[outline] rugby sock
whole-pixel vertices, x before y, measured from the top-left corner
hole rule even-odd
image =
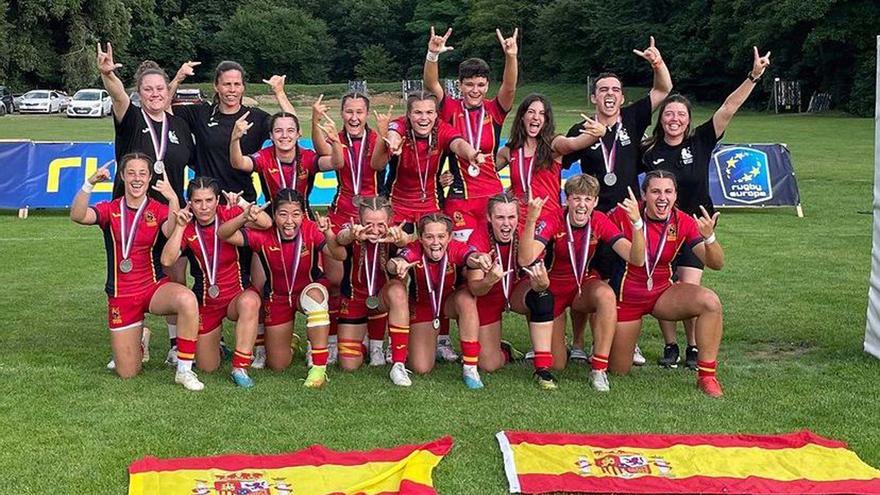
[[[466,341],[462,340],[460,343],[461,347],[463,364],[475,366],[478,364],[480,349],[480,343],[477,341]]]
[[[178,337],[177,340],[178,353],[177,351],[178,359],[177,370],[178,372],[191,371],[196,349],[196,340],[191,340]]]
[[[254,346],[257,347],[265,347],[265,325],[261,322],[257,327],[257,334]]]
[[[327,347],[319,347],[311,346],[311,357],[313,366],[324,366],[327,364],[328,356],[329,352]]]
[[[607,371],[608,367],[609,356],[605,355],[600,355],[593,352],[591,359],[591,367],[593,371]]]
[[[177,324],[167,324],[170,346],[173,347],[177,345]]]
[[[409,333],[410,329],[408,325],[404,326],[389,325],[390,343],[392,358],[392,363],[405,363],[407,358]]]
[[[534,351],[534,358],[533,363],[535,369],[548,368],[552,367],[553,361],[553,357],[551,352],[547,351]]]
[[[368,326],[368,334],[370,341],[384,341],[385,331],[387,324],[387,312],[380,315],[373,315],[368,317],[367,328]]]
[[[698,368],[698,377],[702,378],[705,377],[712,377],[716,376],[717,361],[704,361],[700,360],[697,364]]]
[[[350,339],[340,338],[338,343],[339,355],[338,353],[340,359],[355,359],[363,355],[363,346],[362,342],[356,339]]]
[[[232,365],[233,369],[241,369],[245,370],[250,367],[253,358],[253,354],[251,353],[235,350],[232,359]]]

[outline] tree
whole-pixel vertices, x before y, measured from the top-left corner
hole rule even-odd
[[[399,64],[394,61],[391,55],[386,48],[380,45],[370,45],[365,47],[360,54],[361,59],[355,68],[355,73],[358,78],[370,81],[382,81],[395,80],[401,77]]]

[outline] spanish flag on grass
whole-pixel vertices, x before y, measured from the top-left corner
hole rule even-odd
[[[452,448],[452,437],[445,437],[426,444],[358,452],[337,452],[318,445],[293,453],[276,455],[232,455],[198,458],[162,459],[146,457],[135,462],[129,467],[130,478],[129,495],[309,495],[344,494],[385,495],[390,494],[433,495],[432,470]]]
[[[594,493],[688,494],[880,494],[880,472],[865,464],[844,443],[824,438],[807,431],[782,435],[654,435],[650,434],[590,435],[514,432],[501,432],[496,435],[500,445],[511,493],[539,494],[557,492]]]

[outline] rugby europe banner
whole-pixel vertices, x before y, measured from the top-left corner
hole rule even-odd
[[[783,144],[720,144],[714,149],[709,166],[710,195],[715,206],[728,207],[800,206],[800,199],[796,179],[788,149]]]
[[[134,462],[130,467],[129,495],[316,495],[339,494],[389,495],[393,494],[416,495],[434,495],[432,471],[453,446],[452,437],[445,437],[429,443],[368,451],[338,452],[316,445],[297,452],[277,455],[232,455],[198,458],[162,459],[147,457]]]
[[[685,494],[880,494],[880,472],[864,463],[842,442],[823,438],[808,431],[779,435],[657,435],[649,434],[591,435],[515,432],[501,432],[496,435],[503,457],[510,493],[539,494],[560,492],[573,493]]]

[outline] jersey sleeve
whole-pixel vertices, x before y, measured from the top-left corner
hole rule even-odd
[[[494,123],[499,124],[503,124],[504,121],[509,111],[510,110],[504,110],[498,102],[496,97],[485,102],[485,106],[487,111],[491,117]]]
[[[416,241],[398,250],[396,254],[397,257],[401,257],[409,263],[412,263],[420,260],[422,255],[421,250],[421,244],[417,241]]]
[[[269,239],[265,231],[261,231],[244,227],[240,230],[244,240],[244,246],[249,248],[253,251],[258,251],[264,247]]]
[[[407,127],[406,116],[405,116],[392,120],[389,124],[389,131],[393,131],[397,133],[402,137],[406,137],[406,131]]]
[[[687,214],[681,211],[677,211],[679,231],[679,235],[691,248],[704,240],[700,232],[697,224],[695,220]]]
[[[217,216],[221,222],[226,222],[231,220],[235,218],[239,215],[245,210],[236,205],[230,206],[228,207],[224,205],[217,205]]]
[[[200,108],[208,104],[200,103],[202,104],[190,105],[178,105],[173,108],[174,114],[182,120],[192,129],[196,126],[196,121],[198,120],[197,113],[202,109]]]
[[[193,223],[191,221],[184,229],[183,234],[181,237],[179,249],[181,254],[186,252],[189,248],[189,243],[188,239],[196,235],[195,234]]]
[[[484,228],[478,228],[473,231],[471,235],[468,239],[468,244],[478,252],[489,252],[490,246],[489,238],[488,234]]]
[[[439,120],[446,122],[450,122],[455,117],[457,108],[460,108],[461,100],[452,97],[444,93],[444,97],[439,103]]]
[[[161,231],[161,226],[168,218],[169,214],[169,210],[168,206],[150,199],[152,204],[152,208],[156,217],[157,222],[160,226]]]
[[[449,151],[449,146],[454,140],[462,138],[461,134],[452,126],[442,121],[438,120],[436,124],[438,127],[438,143],[437,147],[442,150]]]
[[[105,229],[110,225],[111,211],[112,211],[111,202],[107,201],[102,201],[90,207],[96,214],[96,224],[103,229]]]
[[[652,112],[651,99],[649,94],[621,111],[628,113],[632,123],[635,128],[637,135],[630,137],[637,143],[641,141],[645,130],[650,126]]]
[[[315,176],[319,172],[318,165],[318,155],[312,150],[300,148],[301,157],[301,161],[300,161],[302,168],[308,172],[310,176]]]
[[[593,228],[596,233],[596,237],[609,246],[613,246],[618,240],[624,237],[620,228],[603,213],[598,211],[594,211],[592,216]]]
[[[608,212],[607,216],[609,220],[624,236],[631,231],[631,223],[625,211],[618,207],[615,207]],[[631,236],[627,237],[631,239]]]
[[[584,150],[578,150],[563,156],[562,165],[564,169],[569,169],[574,162],[581,160]],[[573,125],[569,130],[566,135],[566,137],[577,137],[580,135],[580,131],[582,127],[583,121],[581,121]]]
[[[260,174],[264,174],[267,167],[266,161],[270,155],[265,151],[274,149],[270,147],[258,151],[249,155],[253,163],[254,171]]]
[[[535,240],[545,245],[547,245],[551,239],[553,239],[560,229],[561,227],[560,222],[557,220],[555,215],[544,214],[537,220],[535,230]]]
[[[451,240],[448,245],[447,250],[451,262],[457,265],[464,266],[469,255],[477,251],[474,247],[462,242]]]

